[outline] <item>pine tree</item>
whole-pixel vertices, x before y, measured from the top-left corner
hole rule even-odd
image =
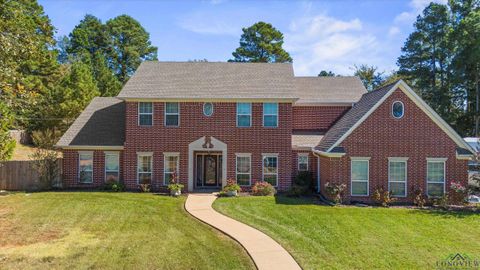
[[[292,59],[289,54],[282,48],[283,42],[283,34],[269,23],[262,22],[258,22],[247,28],[242,29],[243,33],[240,40],[240,46],[231,54],[235,57],[228,62],[273,62],[277,63],[282,62],[292,62]]]

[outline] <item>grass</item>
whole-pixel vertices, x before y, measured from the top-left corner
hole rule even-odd
[[[15,147],[14,150],[11,160],[19,160],[17,161],[24,160],[30,160],[30,156],[34,153],[37,148],[32,146],[26,145],[21,144],[17,142]]]
[[[0,269],[214,269],[253,269],[254,265],[244,250],[234,241],[188,215],[183,207],[185,197],[175,198],[150,194],[134,193],[68,192],[18,193],[0,197]]]
[[[332,207],[313,204],[311,200],[279,197],[255,197],[221,198],[214,203],[214,208],[225,214],[259,229],[278,241],[289,251],[304,269],[434,269],[437,261],[444,259],[450,254],[459,252],[467,254],[480,261],[480,215],[472,213],[457,213],[399,208],[388,208]]]

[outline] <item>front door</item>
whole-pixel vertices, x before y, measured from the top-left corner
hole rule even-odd
[[[218,184],[218,155],[205,155],[204,160],[204,181],[203,185],[206,186],[217,186]]]

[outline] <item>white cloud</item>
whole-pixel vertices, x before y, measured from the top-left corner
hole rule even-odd
[[[352,73],[352,65],[357,64],[366,63],[372,65],[378,65],[383,67],[382,48],[379,43],[377,37],[367,31],[359,19],[342,20],[322,14],[316,16],[300,18],[291,22],[289,30],[285,35],[285,49],[290,52],[294,61],[295,71],[296,75],[316,75],[321,70],[330,70],[343,75],[347,75]]]
[[[388,35],[389,37],[393,37],[399,33],[400,33],[400,28],[395,26],[393,26],[389,28]]]
[[[432,2],[443,4],[447,4],[447,0],[411,0],[409,3],[410,10],[408,11],[403,12],[399,14],[395,17],[394,22],[396,24],[412,24],[415,20],[418,15],[422,13],[423,9],[427,6]]]
[[[233,21],[222,16],[205,16],[205,13],[194,13],[182,18],[177,22],[180,27],[186,30],[201,34],[226,35],[240,36],[241,31],[241,27],[231,22]]]

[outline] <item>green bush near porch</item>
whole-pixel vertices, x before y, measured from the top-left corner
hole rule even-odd
[[[184,209],[185,197],[175,198],[142,193],[61,192],[31,193],[18,193],[0,197],[0,269],[254,269],[254,264],[239,244],[190,216]]]
[[[458,253],[467,254],[473,259],[480,260],[480,214],[395,208],[335,207],[316,205],[309,199],[290,198],[282,196],[270,197],[252,197],[227,199],[219,198],[214,204],[214,208],[227,215],[261,230],[276,240],[288,250],[304,269],[435,269],[436,262],[445,258],[450,254]]]

